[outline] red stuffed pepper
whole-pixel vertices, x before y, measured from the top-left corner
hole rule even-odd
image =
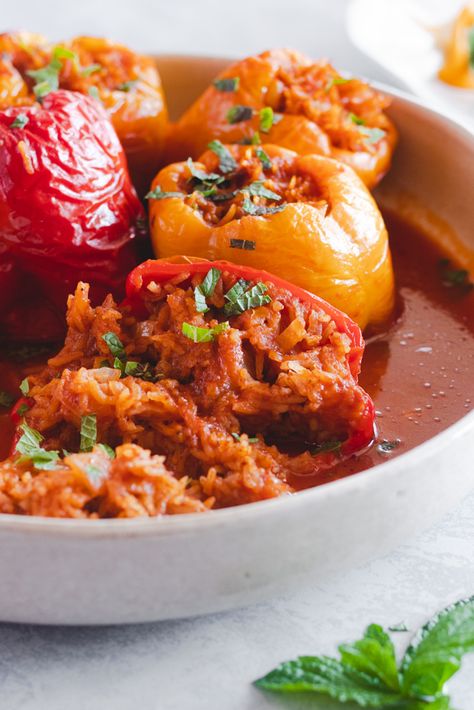
[[[18,340],[53,340],[64,333],[64,308],[68,294],[73,291],[79,279],[91,281],[93,300],[102,300],[109,291],[120,297],[125,276],[138,260],[136,238],[143,228],[143,211],[129,178],[123,150],[105,111],[96,100],[73,92],[61,90],[48,94],[40,104],[10,107],[0,111],[0,329],[3,336]]]

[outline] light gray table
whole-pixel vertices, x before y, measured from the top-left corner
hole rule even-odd
[[[413,630],[440,607],[474,592],[474,495],[436,527],[390,554],[339,579],[321,580],[320,585],[304,588],[296,595],[273,600],[255,607],[205,618],[121,628],[50,628],[0,624],[0,710],[242,710],[301,707],[299,700],[288,705],[263,696],[251,687],[251,681],[284,659],[307,653],[334,653],[338,642],[356,639],[366,625],[374,621],[388,625],[404,620]],[[315,55],[328,55],[338,65],[383,81],[388,76],[346,42],[343,27],[346,0],[270,0],[229,2],[210,0],[135,0],[131,2],[84,0],[70,4],[62,0],[24,0],[20,3],[2,3],[1,23],[4,29],[20,27],[43,32],[57,39],[81,33],[104,34],[148,51],[240,55],[275,46],[294,46]],[[474,708],[474,656],[451,684],[455,707],[466,710]],[[397,634],[399,647],[407,642],[409,634]],[[318,708],[335,707],[328,701],[323,701]]]

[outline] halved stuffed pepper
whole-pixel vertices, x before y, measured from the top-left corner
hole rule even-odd
[[[200,511],[261,500],[291,492],[309,478],[313,484],[330,480],[336,463],[367,448],[374,436],[374,406],[357,382],[364,345],[360,330],[348,317],[319,298],[267,272],[222,261],[210,262],[182,258],[144,262],[128,277],[126,301],[117,307],[110,298],[94,310],[88,301],[86,284],[80,284],[69,302],[69,330],[65,345],[42,372],[28,378],[28,397],[15,407],[14,417],[18,427],[11,457],[0,466],[0,511],[67,517],[126,517]]]
[[[231,66],[219,75],[216,79],[183,115],[171,131],[167,149],[168,162],[184,159],[190,156],[196,159],[205,149],[210,140],[216,138],[225,143],[250,142],[259,135],[265,142],[280,145],[302,154],[317,153],[335,158],[352,167],[369,187],[373,187],[388,170],[396,141],[396,129],[385,112],[391,100],[361,80],[342,76],[326,61],[315,61],[296,51],[280,49],[249,57]]]
[[[3,106],[20,102],[40,100],[52,90],[62,88],[89,94],[102,103],[111,117],[115,129],[124,148],[132,178],[139,193],[144,193],[161,162],[167,123],[167,111],[160,78],[153,60],[134,52],[126,47],[101,38],[89,37],[78,37],[70,41],[55,45],[47,42],[43,36],[27,33],[0,34],[0,51],[2,55],[0,66],[0,101]]]
[[[316,155],[301,155],[277,146],[226,146],[214,140],[198,162],[189,161],[169,165],[157,174],[149,194],[151,235],[154,251],[159,258],[181,253],[212,259],[226,259],[246,265],[264,268],[322,297],[346,313],[362,327],[383,323],[391,312],[394,300],[394,281],[387,232],[381,215],[371,195],[352,169],[332,159]]]

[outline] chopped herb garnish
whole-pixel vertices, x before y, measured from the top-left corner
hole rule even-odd
[[[265,187],[263,181],[255,181],[248,186],[242,189],[242,192],[246,192],[252,196],[258,196],[263,197],[270,200],[280,201],[282,199],[280,195],[272,191]]]
[[[219,280],[221,276],[221,271],[213,266],[207,273],[200,286],[202,293],[207,297],[212,295]]]
[[[247,250],[256,250],[256,242],[251,240],[238,239],[232,238],[229,243],[230,248],[240,249]]]
[[[262,205],[257,205],[250,200],[251,199],[246,198],[242,204],[243,211],[250,215],[257,216],[262,216],[274,214],[283,210],[287,205],[272,206],[270,207]]]
[[[106,343],[108,347],[110,352],[113,356],[122,360],[126,359],[126,353],[123,345],[119,337],[115,333],[111,332],[107,332],[101,337]]]
[[[219,168],[222,173],[227,173],[231,172],[237,168],[237,164],[230,152],[219,140],[213,140],[208,144],[208,148],[214,152],[219,158]]]
[[[334,439],[323,442],[311,447],[310,452],[313,456],[323,453],[339,453],[341,449],[343,442],[339,440]]]
[[[53,51],[53,56],[48,65],[36,70],[27,70],[27,75],[34,79],[35,85],[33,89],[35,96],[39,99],[43,98],[52,91],[56,91],[59,87],[59,73],[63,67],[61,59],[71,59],[77,63],[77,55],[73,52],[63,47],[56,47]]]
[[[60,59],[69,59],[76,63],[78,62],[78,58],[76,53],[70,50],[65,47],[58,46],[53,49],[53,57]]]
[[[182,328],[182,334],[193,341],[195,343],[208,342],[212,342],[216,336],[227,330],[229,326],[229,322],[223,322],[214,327],[209,328],[205,327],[198,327],[183,321]]]
[[[22,380],[22,381],[19,386],[20,391],[21,391],[24,396],[28,395],[29,391],[29,384],[28,379],[27,377]]]
[[[98,88],[95,86],[91,86],[88,90],[88,95],[93,98],[97,100],[100,100],[100,96]]]
[[[257,131],[253,132],[252,136],[248,137],[248,136],[241,139],[241,140],[237,142],[242,145],[260,145],[261,143],[260,134]]]
[[[388,627],[388,630],[392,632],[408,632],[409,630],[407,626],[404,622],[400,622],[400,623]]]
[[[385,131],[377,127],[372,128],[364,126],[359,127],[359,132],[366,137],[368,143],[373,144],[377,143],[380,140],[385,136]]]
[[[48,451],[41,447],[40,445],[44,438],[40,433],[23,422],[20,427],[22,434],[16,445],[15,450],[21,455],[18,461],[30,460],[37,469],[42,470],[50,470],[55,468],[55,465],[59,458],[59,451]]]
[[[115,452],[113,448],[106,444],[100,443],[96,446],[106,454],[110,457],[108,458],[114,459],[115,457]]]
[[[227,179],[223,176],[213,172],[209,173],[195,167],[194,163],[191,158],[188,157],[187,164],[191,174],[190,180],[194,180],[194,189],[205,194],[203,195],[209,197],[214,194],[216,186],[220,184]]]
[[[97,418],[95,414],[83,415],[81,419],[80,438],[80,452],[88,452],[92,450],[97,441]]]
[[[81,76],[82,76],[86,77],[98,72],[101,71],[102,67],[99,63],[93,63],[85,67],[82,67],[80,71]]]
[[[206,298],[201,289],[199,285],[194,288],[195,306],[197,312],[202,313],[209,311],[209,308],[206,301]]]
[[[241,435],[237,433],[233,432],[232,431],[231,435],[236,441],[240,441],[241,439]],[[258,441],[258,437],[248,437],[248,443],[257,443]]]
[[[120,91],[127,92],[131,91],[131,89],[135,87],[135,86],[138,82],[138,80],[130,80],[124,82],[120,84],[115,88]]]
[[[239,123],[251,119],[253,115],[253,110],[250,106],[236,105],[231,107],[228,111],[226,115],[227,122],[231,124]]]
[[[240,77],[234,77],[230,78],[217,79],[212,82],[214,86],[218,91],[225,92],[233,92],[237,90],[239,86],[240,81]]]
[[[27,125],[29,121],[29,117],[24,114],[19,113],[10,125],[10,128],[23,128]]]
[[[157,186],[156,188],[150,191],[145,195],[145,199],[153,199],[158,200],[162,199],[180,197],[178,198],[183,198],[184,194],[180,192],[174,191],[167,192],[161,190],[160,186]]]
[[[471,291],[474,285],[470,280],[470,275],[468,271],[464,269],[453,269],[451,263],[448,259],[440,259],[439,266],[441,270],[441,277],[444,285],[450,287],[456,287],[461,289],[464,291]]]
[[[218,192],[216,190],[212,191],[208,191],[208,195],[205,192],[201,193],[209,199],[214,202],[224,202],[228,200],[233,199],[239,192],[238,190],[225,192],[225,191]]]
[[[224,296],[228,302],[224,308],[225,315],[238,315],[251,308],[255,308],[270,303],[271,299],[267,292],[267,287],[263,282],[259,282],[252,287],[248,289],[248,282],[240,280]]]
[[[25,402],[18,407],[17,412],[18,416],[24,416],[29,409],[30,408],[28,404]]]
[[[272,168],[272,164],[268,154],[260,147],[255,150],[255,154],[260,161],[264,170],[268,170]]]
[[[14,397],[5,391],[0,391],[0,406],[7,408],[11,407],[14,401]]]
[[[92,465],[86,466],[86,473],[89,479],[93,486],[99,486],[105,474],[97,467]]]
[[[387,440],[383,440],[377,444],[377,449],[380,453],[385,454],[389,453],[400,446],[401,442],[400,439],[391,440]]]
[[[362,118],[353,113],[349,113],[348,115],[350,120],[355,124],[358,125],[365,125],[365,120]]]
[[[259,113],[259,128],[261,132],[265,133],[269,132],[274,122],[274,113],[272,108],[267,106],[261,109]]]
[[[325,87],[325,91],[328,92],[333,86],[342,85],[347,83],[352,80],[352,79],[341,77],[333,77],[328,80],[328,81]]]

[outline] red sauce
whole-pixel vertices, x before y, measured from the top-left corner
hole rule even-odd
[[[378,440],[368,452],[343,463],[333,470],[328,478],[336,478],[369,468],[410,449],[435,435],[472,410],[474,397],[474,291],[467,293],[460,288],[446,286],[441,277],[439,263],[443,256],[429,239],[391,214],[386,215],[397,282],[399,307],[393,321],[384,333],[368,339],[360,381],[373,398],[377,409]],[[45,356],[25,362],[0,359],[0,389],[15,394],[22,378],[39,368]],[[0,452],[0,460],[7,457],[13,432],[6,410],[0,410]],[[322,482],[319,474],[318,480],[290,481],[295,487],[302,488]],[[379,449],[382,440],[397,443],[394,449],[385,454]]]

